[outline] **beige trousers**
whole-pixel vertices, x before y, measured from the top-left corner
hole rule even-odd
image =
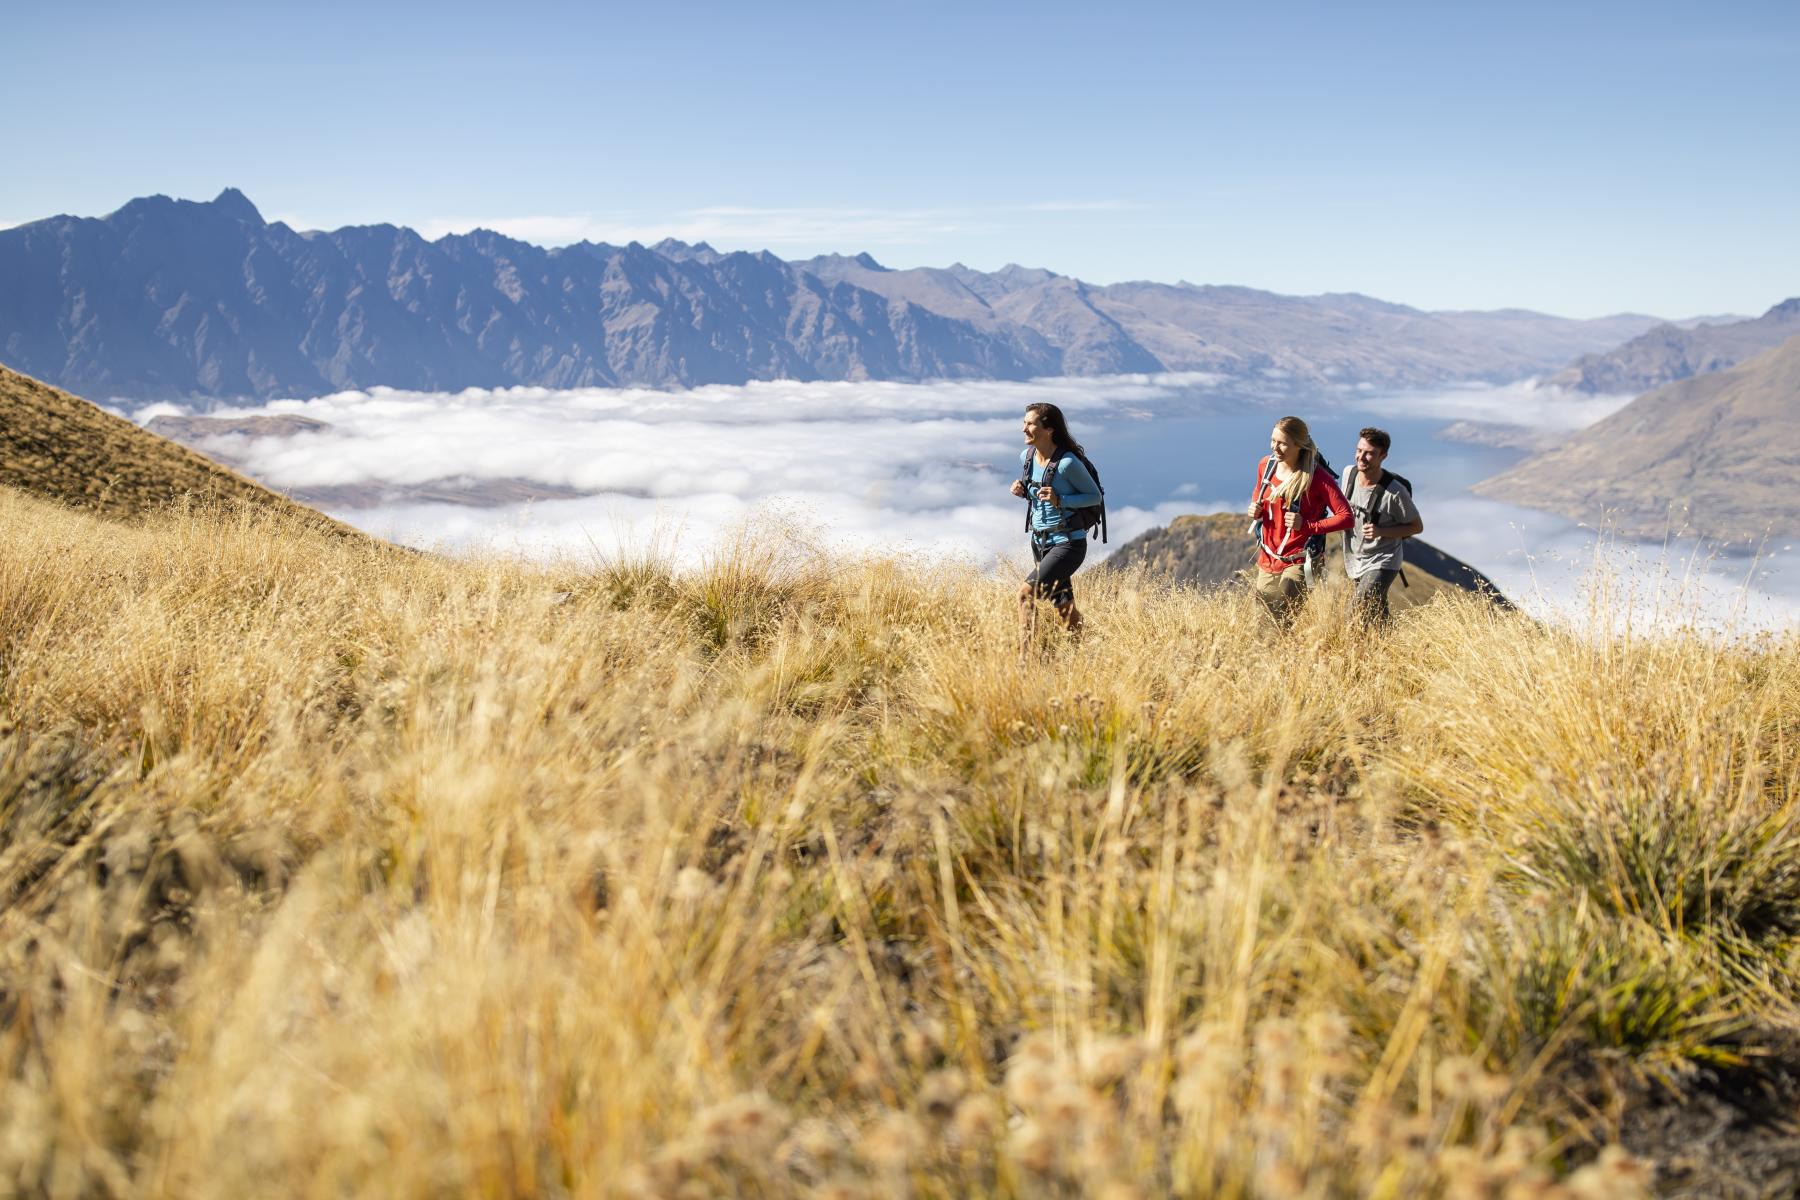
[[[1284,627],[1291,623],[1305,597],[1304,564],[1295,564],[1276,574],[1255,567],[1255,590],[1258,598],[1275,621]]]

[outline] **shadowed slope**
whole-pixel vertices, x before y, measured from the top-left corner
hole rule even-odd
[[[87,401],[0,366],[0,484],[114,518],[137,517],[185,500],[246,506],[288,516],[323,531],[359,537],[363,535],[243,477],[182,446],[151,433]]]
[[[1111,568],[1124,569],[1142,565],[1150,574],[1178,582],[1203,587],[1226,585],[1254,565],[1254,546],[1246,533],[1247,519],[1237,513],[1177,516],[1167,527],[1151,530],[1120,547],[1105,563]],[[1389,601],[1395,609],[1416,607],[1447,593],[1473,592],[1485,595],[1503,607],[1511,607],[1490,579],[1474,568],[1416,537],[1406,544],[1406,584],[1393,587]],[[1329,538],[1326,569],[1329,580],[1341,577],[1341,538]]]

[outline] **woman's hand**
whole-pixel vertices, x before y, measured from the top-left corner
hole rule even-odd
[[[1060,506],[1053,488],[1047,485],[1039,488],[1037,492],[1037,499],[1042,502],[1048,503],[1058,507]]]
[[[1011,485],[1010,491],[1013,496],[1017,498],[1022,498],[1026,496],[1026,490],[1025,485],[1022,480],[1015,479]]]

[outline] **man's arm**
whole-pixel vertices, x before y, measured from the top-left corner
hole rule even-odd
[[[1374,536],[1386,540],[1394,540],[1408,538],[1422,533],[1424,527],[1421,516],[1409,492],[1402,483],[1394,482],[1391,487],[1391,493],[1400,516],[1405,519],[1396,524],[1376,527]]]

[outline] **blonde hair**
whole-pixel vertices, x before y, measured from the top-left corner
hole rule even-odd
[[[1285,483],[1276,488],[1273,495],[1284,504],[1295,504],[1312,485],[1318,453],[1305,420],[1295,416],[1284,416],[1275,423],[1275,429],[1281,432],[1291,444],[1299,445],[1301,451],[1297,468]]]

